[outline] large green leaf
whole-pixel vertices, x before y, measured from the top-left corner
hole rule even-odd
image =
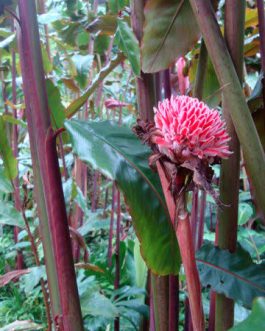
[[[144,10],[145,16],[145,22],[142,51],[142,70],[145,72],[156,72],[169,67],[175,59],[182,55],[185,55],[192,47],[197,40],[199,35],[199,30],[188,0],[148,0]]]
[[[251,306],[253,299],[258,296],[265,296],[265,280],[264,276],[265,272],[265,265],[261,264],[254,264],[249,254],[240,247],[239,246],[236,253],[232,254],[227,251],[218,248],[207,242],[196,254],[196,259],[201,281],[204,287],[210,285],[216,292],[221,293],[234,300],[242,303],[247,307]]]
[[[8,179],[12,180],[16,177],[18,172],[17,167],[17,161],[13,155],[12,149],[11,148],[9,144],[6,129],[5,122],[2,115],[1,117],[0,115],[0,155],[2,158],[4,165],[5,171],[5,175],[6,175]]]
[[[135,230],[141,244],[141,253],[148,267],[154,272],[162,275],[178,273],[180,261],[178,246],[173,228],[168,215],[160,184],[157,175],[150,170],[148,163],[148,157],[151,151],[126,127],[120,127],[116,124],[108,122],[89,123],[75,120],[65,122],[65,126],[69,133],[72,141],[74,151],[82,161],[88,163],[116,182],[123,193],[132,217]]]
[[[253,307],[252,311],[250,315],[246,320],[234,327],[228,330],[233,331],[247,331],[254,330],[258,331],[261,330],[265,330],[265,321],[264,317],[265,313],[265,298],[258,298],[254,300]]]
[[[7,202],[1,201],[0,202],[0,224],[15,226],[22,228],[26,227],[23,219],[21,213],[16,210],[13,206],[13,205]]]
[[[120,44],[120,46],[122,50],[130,62],[133,71],[136,76],[140,76],[140,51],[139,47],[138,42],[132,30],[125,21],[124,21],[120,19],[118,21],[117,36],[119,40]]]

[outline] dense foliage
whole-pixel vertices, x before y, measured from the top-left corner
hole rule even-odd
[[[222,99],[224,89],[216,72],[215,63],[209,57],[189,0],[147,0],[143,11],[142,1],[116,0],[96,1],[66,0],[37,0],[36,4],[42,57],[51,126],[55,136],[65,202],[73,255],[77,284],[85,330],[165,330],[153,327],[157,319],[155,305],[157,290],[153,276],[171,283],[166,277],[179,276],[173,279],[178,286],[179,308],[174,311],[179,320],[179,330],[187,330],[191,320],[188,312],[186,274],[181,266],[180,251],[164,193],[154,166],[148,159],[151,154],[150,148],[142,143],[132,130],[140,113],[142,120],[149,110],[141,108],[141,81],[147,83],[150,100],[154,91],[156,102],[168,96],[168,82],[173,95],[184,94],[202,99],[210,107],[215,107],[222,115],[226,100]],[[21,24],[16,1],[4,1],[0,5],[0,79],[2,94],[0,101],[0,330],[51,330],[51,294],[45,266],[47,258],[37,203],[40,187],[35,173],[36,161],[30,141],[27,95],[22,69],[23,57],[19,28]],[[205,193],[201,187],[185,186],[187,207],[190,214],[197,266],[202,286],[202,300],[207,327],[213,329],[212,292],[220,293],[235,302],[234,330],[261,330],[263,326],[265,287],[264,275],[265,239],[263,198],[256,187],[255,170],[245,161],[252,158],[241,139],[241,127],[231,113],[243,149],[241,153],[238,206],[221,202],[221,210],[232,207],[238,211],[234,244],[236,251],[217,243],[217,215],[220,211],[212,194]],[[264,108],[264,83],[262,61],[258,12],[255,1],[247,1],[244,16],[243,46],[244,68],[243,88],[246,101],[258,132],[261,145],[265,145]],[[225,12],[226,1],[213,1],[219,26],[223,32],[226,23]],[[218,193],[221,167],[219,160],[212,167],[212,186]],[[200,94],[198,75],[204,70]],[[141,22],[139,11],[145,21]]]

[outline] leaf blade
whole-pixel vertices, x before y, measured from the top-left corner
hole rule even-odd
[[[144,29],[142,52],[142,71],[149,73],[156,72],[168,68],[171,63],[177,58],[182,55],[185,55],[197,40],[199,36],[199,31],[188,0],[149,0],[146,5],[144,10],[146,23]],[[187,26],[186,22],[190,22]]]
[[[110,122],[88,123],[75,120],[65,122],[65,126],[69,133],[72,141],[74,151],[82,161],[89,163],[96,169],[100,169],[102,173],[116,181],[120,189],[124,194],[127,205],[128,204],[133,221],[135,230],[141,244],[141,252],[146,263],[154,272],[163,275],[170,274],[175,274],[178,272],[180,260],[178,248],[174,230],[167,213],[167,209],[163,197],[161,187],[156,175],[150,169],[147,161],[150,153],[149,149],[140,142],[132,133],[128,128],[119,126]],[[146,205],[150,203],[150,208]]]
[[[265,265],[260,265],[253,263],[249,254],[240,247],[237,250],[237,252],[232,254],[227,251],[218,248],[207,242],[197,253],[196,256],[197,264],[202,284],[205,286],[211,285],[216,292],[221,293],[230,298],[236,301],[238,301],[249,307],[253,299],[258,296],[265,296],[265,281],[262,277],[265,271]]]

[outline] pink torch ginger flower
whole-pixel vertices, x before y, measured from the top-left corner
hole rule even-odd
[[[202,160],[207,160],[210,164],[216,157],[227,158],[233,153],[229,151],[228,142],[230,138],[225,128],[225,123],[221,118],[217,110],[212,110],[204,103],[195,98],[187,96],[172,96],[171,99],[166,99],[158,104],[158,108],[154,108],[155,114],[155,118],[156,134],[153,140],[158,146],[161,153],[167,155],[172,161],[181,163],[194,157],[197,157]]]

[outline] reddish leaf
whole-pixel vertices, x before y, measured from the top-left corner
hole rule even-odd
[[[32,271],[29,269],[23,269],[21,270],[15,270],[7,273],[1,276],[0,277],[0,287],[2,287],[6,285],[13,280],[18,278],[23,275],[26,274],[30,273]]]
[[[117,108],[121,107],[125,107],[129,106],[129,104],[124,102],[122,102],[113,98],[108,98],[110,99],[106,99],[104,103],[105,107],[109,109]]]

